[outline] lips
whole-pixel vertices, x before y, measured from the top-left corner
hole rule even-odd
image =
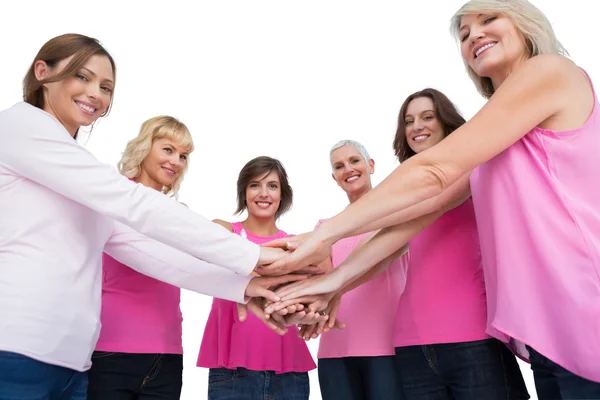
[[[482,53],[489,49],[493,47],[497,44],[497,41],[487,41],[489,42],[482,43],[477,46],[473,48],[473,54],[474,58],[478,58]]]
[[[176,175],[177,171],[169,168],[163,167],[161,167],[163,170],[164,171],[170,176],[172,176]]]
[[[419,134],[414,136],[410,139],[413,140],[415,142],[419,143],[424,141],[428,139],[430,136],[430,134]]]
[[[352,183],[356,181],[360,178],[360,175],[356,175],[349,177],[344,180],[347,183]]]
[[[258,201],[254,203],[258,206],[258,207],[262,209],[266,209],[270,207],[272,203],[268,202],[262,202]]]

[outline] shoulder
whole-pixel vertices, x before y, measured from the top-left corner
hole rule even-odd
[[[231,232],[233,232],[233,227],[232,223],[219,219],[215,219],[211,221],[222,226],[227,229]]]
[[[547,84],[550,83],[568,83],[575,79],[580,79],[583,74],[580,68],[571,60],[564,56],[556,54],[541,54],[533,57],[526,61],[520,68],[533,80]]]

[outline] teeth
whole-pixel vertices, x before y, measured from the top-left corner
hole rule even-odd
[[[359,176],[352,176],[354,177],[347,178],[346,181],[347,182],[349,183],[357,180],[358,178],[359,180]]]
[[[476,57],[482,52],[487,49],[492,47],[495,46],[496,43],[490,43],[480,48],[476,51],[475,56]]]
[[[167,168],[163,167],[164,170],[173,175],[175,174],[175,171]]]
[[[78,106],[84,110],[89,112],[91,113],[95,112],[96,109],[88,106],[84,104],[77,102]]]
[[[271,204],[267,202],[258,202],[256,203],[260,206],[258,207],[267,207]]]
[[[415,137],[414,136],[413,141],[420,141],[424,140],[429,136],[427,135],[420,135]]]

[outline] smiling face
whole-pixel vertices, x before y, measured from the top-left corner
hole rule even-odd
[[[101,55],[94,55],[76,72],[75,76],[71,76],[56,82],[52,82],[43,84],[45,89],[44,110],[52,115],[74,136],[80,126],[89,126],[100,117],[109,107],[114,86],[114,76],[112,66],[108,57]],[[59,62],[54,68],[50,68],[44,61],[37,61],[35,65],[36,79],[41,80],[52,76],[62,71],[72,58],[72,56]]]
[[[270,171],[269,173],[258,176],[252,178],[246,187],[245,197],[248,214],[260,218],[274,218],[280,205],[281,199],[281,183],[277,171]]]
[[[374,164],[373,160],[366,162],[358,150],[354,146],[346,145],[334,150],[331,154],[331,162],[333,170],[332,176],[339,186],[350,196],[357,193],[363,193],[371,189],[371,181],[370,176],[374,171]]]
[[[410,148],[417,154],[433,146],[441,141],[444,137],[444,128],[440,120],[438,119],[433,101],[428,97],[417,97],[408,104],[404,118],[406,140]]]
[[[530,56],[523,36],[512,21],[507,17],[500,14],[468,14],[462,16],[458,36],[461,42],[461,54],[467,64],[479,77],[488,77],[497,82],[501,82],[521,63]]]
[[[141,172],[138,181],[157,190],[161,190],[165,187],[171,187],[178,177],[184,173],[187,164],[189,153],[189,149],[172,140],[165,138],[158,138],[153,141],[151,151],[143,160],[141,166]]]

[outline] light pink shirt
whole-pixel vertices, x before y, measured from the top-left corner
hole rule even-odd
[[[519,344],[525,343],[573,373],[600,383],[600,243],[600,111],[596,98],[594,108],[586,123],[580,128],[568,131],[553,131],[536,127],[505,151],[476,169],[470,178],[481,244],[488,299],[489,333],[511,344],[525,356]]]
[[[220,299],[214,299],[209,317],[205,329],[196,366],[208,368],[225,368],[234,369],[241,367],[257,371],[273,371],[277,373],[298,372],[305,372],[317,368],[304,341],[297,336],[298,327],[288,327],[288,331],[284,336],[279,335],[266,326],[253,314],[249,312],[246,321],[239,321],[236,303]],[[232,224],[233,232],[242,236],[255,243],[260,244],[290,235],[282,231],[271,237],[265,237],[254,235],[244,230],[241,223],[237,222]]]
[[[407,253],[395,261],[385,270],[371,280],[343,295],[337,318],[347,326],[342,330],[334,329],[321,336],[318,353],[318,358],[333,358],[363,356],[389,356],[394,354],[393,338],[394,318],[398,301],[406,281]],[[334,268],[340,265],[349,255],[363,238],[371,234],[368,233],[343,239],[334,244],[331,256],[332,264]],[[320,220],[316,227],[320,226],[324,220]]]
[[[75,141],[60,123],[49,114],[26,103],[20,103],[0,113],[0,205],[3,214],[0,220],[0,351],[15,352],[43,362],[82,371],[89,369],[91,354],[95,348],[100,328],[101,282],[101,257],[103,251],[131,268],[172,284],[203,293],[236,301],[244,301],[244,293],[259,254],[258,246],[231,233],[154,190],[132,182],[118,173],[113,167],[103,164]],[[149,235],[175,248],[150,239],[140,233]]]
[[[399,347],[417,345],[464,342],[490,338],[486,333],[486,297],[478,235],[472,201],[468,199],[463,204],[447,212],[409,242],[410,257],[406,287],[399,301],[396,317],[394,339],[394,346]]]
[[[142,274],[117,261],[104,253],[103,257],[101,331],[95,350],[109,352],[182,354],[182,314],[180,310],[180,288]]]

